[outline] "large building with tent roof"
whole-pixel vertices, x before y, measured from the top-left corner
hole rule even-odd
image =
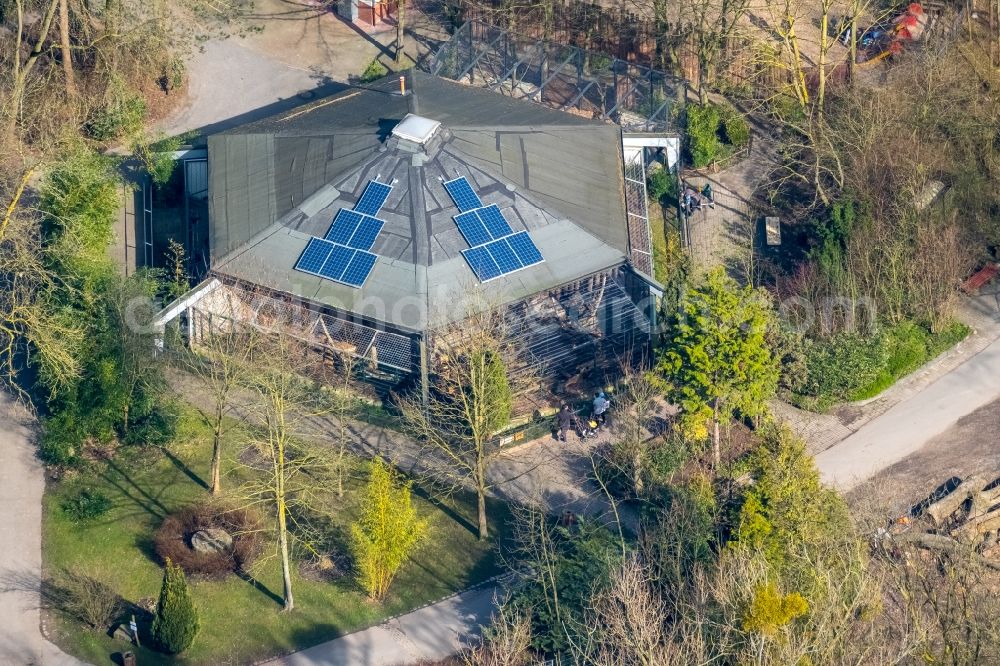
[[[585,372],[611,367],[625,354],[647,347],[655,316],[650,239],[642,178],[628,178],[627,157],[636,150],[620,126],[547,108],[414,71],[404,83],[392,77],[365,87],[356,87],[290,111],[208,137],[208,271],[203,282],[164,316],[185,312],[190,334],[197,337],[217,317],[236,317],[266,328],[282,321],[317,350],[318,365],[347,354],[359,360],[360,374],[381,392],[426,376],[437,334],[461,323],[479,303],[487,301],[510,310],[517,318],[527,356],[561,389]]]

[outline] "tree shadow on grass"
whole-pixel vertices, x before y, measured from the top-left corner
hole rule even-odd
[[[158,498],[136,484],[126,472],[113,460],[107,460],[107,469],[100,475],[108,485],[116,489],[125,497],[154,517],[160,519],[169,514],[169,510]]]
[[[449,501],[445,501],[432,494],[420,484],[414,484],[411,489],[415,495],[426,501],[446,514],[447,516],[473,534],[478,536],[478,525],[458,511]],[[454,494],[448,494],[448,500],[451,500]]]
[[[201,477],[192,470],[181,460],[165,447],[160,448],[164,455],[175,467],[186,475],[192,481],[204,489],[208,490],[209,486]]]
[[[246,582],[280,606],[284,607],[284,599],[272,591],[266,586],[245,571],[238,571],[234,574],[242,580]]]

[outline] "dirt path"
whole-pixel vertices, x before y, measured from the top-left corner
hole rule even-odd
[[[156,129],[170,136],[193,130],[208,134],[270,115],[342,89],[352,76],[360,75],[374,58],[387,52],[395,36],[394,28],[385,25],[380,31],[368,32],[342,21],[333,13],[317,6],[282,0],[258,0],[250,23],[263,29],[225,38],[213,38],[200,45],[188,63],[188,90],[185,104],[159,123]]]
[[[0,468],[0,604],[0,664],[15,666],[85,666],[82,662],[64,653],[40,634],[40,588],[42,559],[41,546],[41,505],[44,488],[44,469],[36,458],[33,438],[34,422],[5,392],[0,392],[0,448],[3,452],[4,463]]]

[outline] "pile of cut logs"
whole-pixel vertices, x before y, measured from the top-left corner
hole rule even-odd
[[[928,549],[949,552],[966,552],[973,548],[982,564],[1000,571],[1000,483],[1000,479],[994,480],[981,475],[974,474],[963,480],[949,492],[931,502],[918,515],[918,520],[914,521],[907,517],[899,519],[887,530],[880,533],[880,538],[889,543],[909,543]]]

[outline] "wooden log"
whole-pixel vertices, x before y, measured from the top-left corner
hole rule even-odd
[[[1000,487],[982,491],[973,496],[972,503],[969,513],[969,518],[974,518],[985,514],[997,504],[1000,503]]]
[[[951,531],[951,535],[957,538],[967,538],[976,535],[980,535],[986,532],[1000,529],[1000,509],[989,512],[966,521]]]
[[[978,494],[987,481],[980,475],[972,475],[963,481],[951,492],[927,507],[925,513],[932,519],[934,526],[939,526],[965,502],[971,496]]]
[[[971,551],[970,547],[946,536],[919,532],[911,532],[891,537],[895,543],[909,543],[925,549],[951,553],[965,554],[984,566],[1000,571],[1000,563],[989,559]]]

